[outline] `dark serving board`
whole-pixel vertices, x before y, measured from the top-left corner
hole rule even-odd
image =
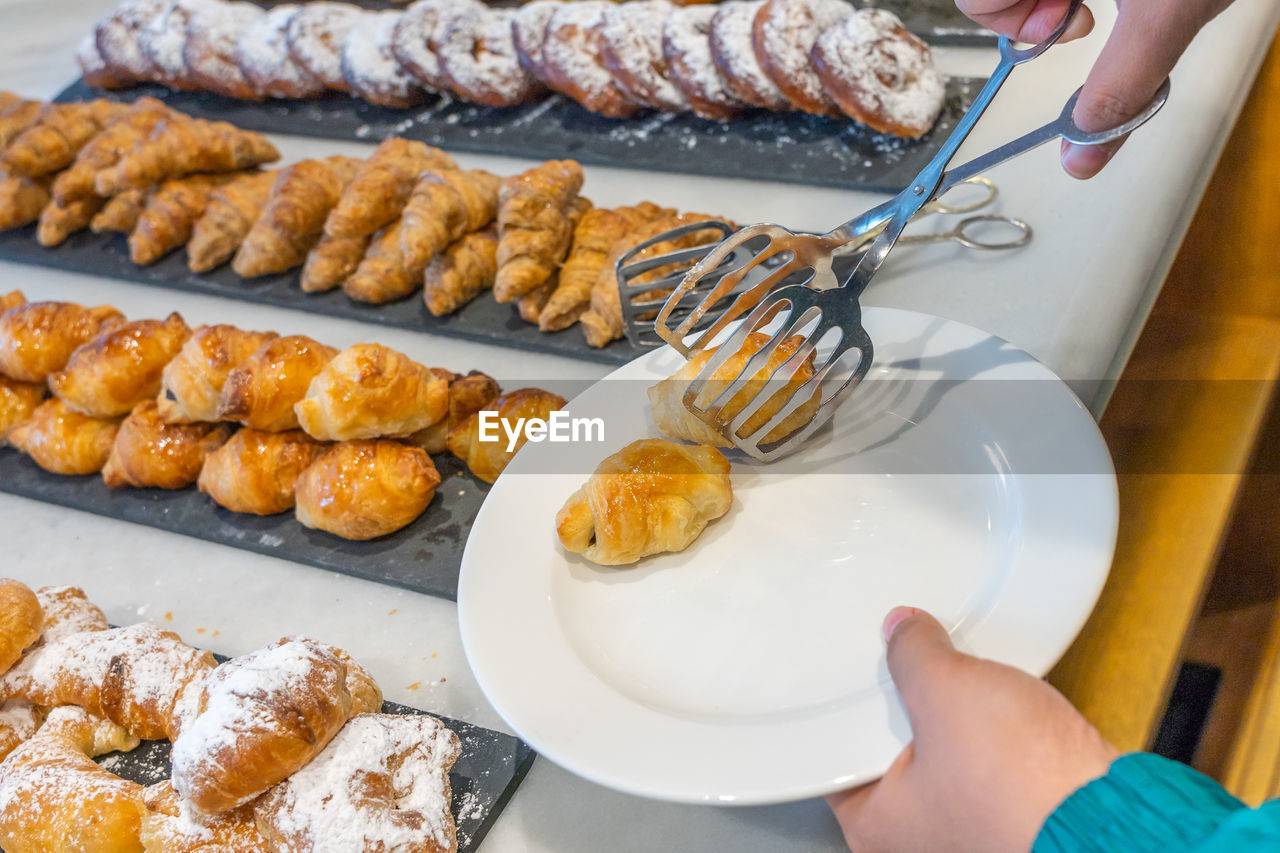
[[[557,94],[527,106],[494,108],[443,98],[406,111],[380,107],[337,93],[306,101],[244,102],[207,93],[176,92],[154,84],[116,91],[96,90],[79,81],[56,97],[61,102],[103,97],[129,101],[148,94],[190,115],[228,121],[240,127],[264,132],[374,142],[395,136],[420,140],[446,149],[532,158],[573,158],[587,164],[676,173],[752,179],[895,193],[907,184],[939,148],[984,81],[972,78],[949,78],[944,112],[932,130],[920,140],[907,140],[875,133],[852,121],[797,113],[754,112],[724,124],[684,114],[646,114],[630,119],[604,119]]]
[[[510,347],[617,365],[624,364],[646,351],[621,340],[599,349],[588,347],[578,327],[547,334],[520,319],[511,305],[501,305],[482,295],[454,314],[438,318],[427,312],[419,294],[397,302],[375,305],[353,302],[339,289],[323,293],[306,294],[299,289],[297,271],[251,280],[240,279],[227,264],[209,273],[197,274],[187,270],[185,253],[180,250],[145,268],[131,263],[124,235],[79,231],[58,247],[44,248],[35,241],[35,225],[0,233],[0,259],[102,276],[149,285],[253,302]]]
[[[449,773],[452,796],[452,810],[457,830],[458,850],[463,853],[476,850],[528,772],[537,754],[523,741],[512,736],[431,713],[457,734],[461,742],[461,754]],[[159,783],[170,777],[170,743],[165,740],[146,741],[128,753],[113,753],[97,758],[98,763],[117,775],[145,786]],[[383,714],[422,715],[429,713],[414,708],[384,701]],[[215,655],[221,663],[226,656]]]
[[[219,507],[193,487],[181,490],[143,489],[110,490],[98,475],[60,476],[45,471],[13,448],[0,449],[0,491],[149,526],[455,601],[462,551],[479,507],[488,491],[489,485],[473,477],[457,459],[445,454],[434,458],[442,480],[430,505],[422,515],[407,527],[378,539],[362,542],[350,541],[300,525],[291,512],[268,516],[233,513]]]
[[[997,37],[994,32],[972,21],[960,12],[954,0],[871,0],[871,2],[855,4],[884,9],[892,12],[902,20],[907,30],[934,44],[969,46],[980,46],[995,45]]]

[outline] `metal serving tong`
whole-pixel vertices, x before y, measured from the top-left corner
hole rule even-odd
[[[736,231],[725,223],[698,222],[669,231],[635,248],[616,264],[622,301],[643,292],[674,288],[657,314],[654,330],[674,348],[689,358],[713,343],[732,321],[750,312],[703,366],[683,395],[686,408],[746,453],[764,462],[789,454],[825,423],[871,368],[874,347],[862,323],[859,298],[899,238],[904,228],[926,205],[961,182],[1059,136],[1077,144],[1098,144],[1122,137],[1150,119],[1166,102],[1170,86],[1167,79],[1142,114],[1116,128],[1096,133],[1081,131],[1072,119],[1078,89],[1054,121],[952,170],[945,169],[1015,66],[1039,56],[1060,38],[1083,0],[1072,0],[1066,16],[1050,36],[1035,46],[1018,50],[1005,36],[999,39],[1000,62],[984,86],[939,150],[906,189],[893,198],[823,235],[798,234],[776,225],[757,225]],[[715,380],[718,393],[710,402],[699,400],[708,382],[743,345],[750,335],[772,324],[771,339],[750,357],[732,381]],[[687,238],[714,227],[727,237],[708,252],[706,244],[656,257],[632,260],[658,242]],[[844,283],[832,271],[832,260],[842,248],[876,229],[881,229]],[[817,394],[821,396],[816,415],[802,428],[768,445],[762,440]],[[762,372],[781,343],[795,335],[802,339],[790,355],[767,375]],[[704,315],[730,295],[733,302],[687,344],[685,339],[702,323]],[[772,415],[748,434],[742,427],[768,404]],[[645,273],[664,272],[673,265],[685,267],[698,259],[686,272],[651,281]],[[703,294],[691,310],[685,298],[694,291]],[[670,325],[677,308],[683,308],[678,324]],[[856,352],[857,361],[850,364],[845,356]],[[812,375],[798,383],[792,381],[810,371]]]
[[[620,261],[632,278],[620,298],[625,336],[635,346],[661,346],[666,342],[655,329],[654,321],[675,286],[683,277],[693,262],[704,257],[715,244],[705,238],[718,233],[721,239],[732,234],[735,227],[718,220],[712,220],[665,232],[629,251]],[[897,245],[910,245],[953,242],[967,249],[981,251],[1000,251],[1026,246],[1033,238],[1033,228],[1023,220],[1005,215],[984,214],[965,217],[946,230],[900,237]],[[931,214],[953,215],[974,212],[991,205],[998,196],[998,187],[987,178],[974,176],[952,188],[961,198],[949,202],[935,197],[917,212],[912,222]],[[666,310],[664,327],[668,328],[684,319],[703,302],[719,275],[706,275],[694,286],[684,291],[680,299]],[[837,270],[850,271],[884,227],[886,220],[835,248],[833,253],[841,262]],[[634,265],[632,261],[636,254],[674,235],[679,239],[692,232],[699,238],[697,246],[678,253],[685,262],[672,264],[673,254],[664,254]],[[756,284],[786,259],[776,256],[765,260],[750,275],[742,276],[730,296]],[[644,284],[639,278],[644,274],[651,280]],[[700,311],[704,315],[711,306],[706,304]],[[664,267],[656,273],[651,271],[658,265]]]

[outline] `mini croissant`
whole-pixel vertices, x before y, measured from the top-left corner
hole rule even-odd
[[[8,440],[10,444],[27,455],[40,467],[54,474],[75,475],[93,474],[100,471],[108,459],[119,425],[119,419],[101,419],[88,417],[72,410],[60,399],[54,398],[37,405],[30,418],[9,429]]]
[[[325,233],[334,238],[353,238],[369,235],[398,217],[408,200],[420,173],[429,169],[453,169],[457,166],[448,155],[423,143],[396,137],[382,142],[356,172],[338,203],[329,214],[324,227]]]
[[[305,336],[291,335],[272,339],[263,344],[229,373],[222,388],[216,414],[216,418],[234,421],[256,430],[272,431],[295,430],[300,426],[293,406],[304,398],[313,379],[340,351]]]
[[[122,423],[117,433],[110,456],[102,470],[103,481],[110,488],[125,487],[175,489],[185,488],[196,481],[208,456],[227,441],[232,429],[228,424],[167,424],[160,418],[155,400],[148,399],[137,406]]]
[[[241,429],[228,441],[207,457],[198,477],[199,490],[221,506],[234,512],[269,515],[289,510],[295,506],[295,487],[299,476],[325,451],[326,446],[297,429],[281,432],[266,432],[253,429]]]
[[[306,395],[294,408],[301,428],[316,439],[327,441],[408,436],[444,418],[448,411],[448,382],[424,366],[389,348],[378,344],[358,344],[344,351],[324,366],[311,382]]]
[[[628,565],[654,553],[683,551],[698,537],[709,522],[726,514],[732,505],[729,463],[720,451],[710,447],[683,445],[662,439],[640,439],[603,460],[588,481],[568,499],[556,517],[557,534],[565,548],[601,565]]]
[[[188,267],[195,272],[209,271],[230,259],[242,244],[268,200],[276,175],[273,171],[260,172],[248,172],[213,190],[209,196],[203,212],[195,222],[187,245]]]
[[[499,193],[498,221],[499,225],[498,272],[494,287],[494,297],[499,303],[511,302],[542,285],[555,273],[568,250],[573,230],[567,215],[584,182],[582,168],[575,160],[547,161],[525,172],[505,179]]]
[[[160,416],[168,423],[187,423],[218,420],[218,408],[223,386],[232,370],[247,359],[264,343],[277,337],[275,332],[244,331],[233,326],[220,324],[198,328],[174,359],[163,370],[161,389],[157,398]]]
[[[0,372],[15,380],[27,382],[44,382],[49,374],[63,369],[74,350],[100,333],[124,321],[123,315],[111,306],[88,307],[66,302],[37,302],[23,304],[0,314]]]
[[[91,417],[108,418],[126,415],[140,402],[155,397],[160,388],[162,371],[178,353],[192,332],[176,311],[164,320],[141,320],[128,322],[100,334],[74,351],[64,369],[49,376],[49,388],[73,409]]]
[[[350,540],[367,540],[389,534],[409,524],[427,508],[441,479],[426,451],[390,439],[341,442],[328,449],[299,476],[295,488],[297,521],[307,527],[319,529]]]
[[[480,418],[487,413],[492,413],[502,422],[506,422],[513,430],[517,418],[539,418],[545,420],[551,412],[563,408],[567,401],[558,395],[538,388],[525,388],[498,397],[450,431],[447,437],[447,449],[466,464],[475,476],[487,482],[493,483],[528,439],[522,434],[513,449],[509,451],[505,440],[487,441],[481,439]]]
[[[216,122],[175,115],[163,120],[155,126],[148,136],[120,158],[116,164],[99,172],[95,179],[95,190],[100,196],[108,197],[129,189],[141,189],[165,180],[177,178],[194,173],[226,173],[251,168],[277,159],[280,155],[273,145],[261,134],[240,129],[226,122]]]
[[[0,374],[0,447],[7,445],[7,433],[14,427],[30,419],[36,408],[43,401],[47,387],[41,383],[30,383],[18,382]]]

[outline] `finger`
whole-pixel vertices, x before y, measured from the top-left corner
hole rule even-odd
[[[966,15],[976,22],[1000,34],[1021,42],[1038,43],[1050,35],[1060,22],[1070,6],[1070,0],[1017,0],[1011,3],[1006,0],[957,0],[957,7]],[[1092,29],[1095,20],[1087,7],[1082,6],[1058,42],[1066,42],[1087,35]]]
[[[1073,113],[1076,125],[1085,131],[1094,132],[1112,128],[1130,119],[1144,109],[1188,45],[1203,21],[1194,2],[1178,7],[1158,10],[1130,1],[1122,6],[1114,28],[1085,82]],[[1097,174],[1115,154],[1126,138],[1091,146],[1063,143],[1061,154],[1063,168],[1074,177],[1085,179]]]
[[[885,625],[888,669],[905,705],[915,736],[918,740],[929,726],[933,710],[937,705],[935,697],[939,690],[939,676],[960,657],[945,630],[929,613],[913,608],[896,608],[886,616]]]

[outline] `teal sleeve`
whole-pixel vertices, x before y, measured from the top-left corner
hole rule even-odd
[[[1150,754],[1136,753],[1117,758],[1106,775],[1085,785],[1063,802],[1046,821],[1033,846],[1033,853],[1077,853],[1081,851],[1140,853],[1144,851],[1211,853],[1245,853],[1280,850],[1280,799],[1252,810],[1207,777],[1182,764]]]

